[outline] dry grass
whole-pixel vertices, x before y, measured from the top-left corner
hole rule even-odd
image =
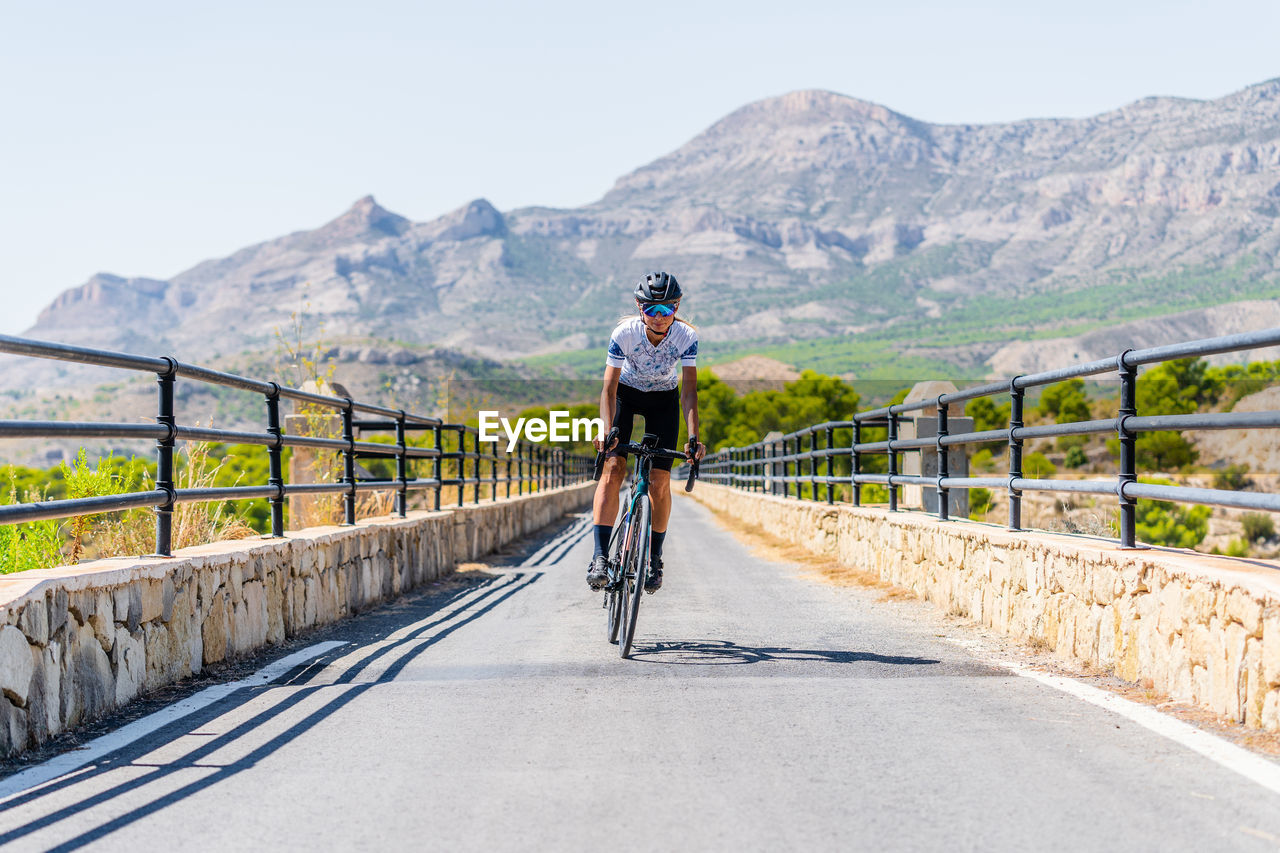
[[[1203,729],[1248,749],[1271,755],[1280,756],[1280,732],[1268,732],[1246,727],[1235,720],[1219,716],[1211,711],[1171,700],[1168,694],[1155,690],[1150,679],[1144,679],[1136,684],[1110,685],[1110,690],[1132,701],[1151,706],[1162,712]]]
[[[801,546],[788,542],[756,525],[749,524],[721,510],[707,507],[720,525],[732,533],[751,549],[752,553],[764,559],[791,563],[808,570],[808,574],[833,585],[881,590],[880,600],[916,599],[915,595],[909,590],[894,585],[867,571],[838,564],[829,557],[818,555]]]

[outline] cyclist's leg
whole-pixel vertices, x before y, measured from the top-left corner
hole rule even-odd
[[[675,449],[678,441],[680,408],[678,388],[662,392],[654,392],[654,398],[645,412],[646,431],[657,434],[661,448]],[[654,459],[650,481],[650,492],[652,507],[652,530],[657,533],[665,533],[669,519],[671,502],[670,485],[670,475],[673,459]]]
[[[596,543],[595,554],[601,554],[606,550],[613,523],[617,517],[620,490],[626,476],[626,457],[612,453],[607,456],[593,501],[593,524],[595,529]],[[632,389],[627,386],[619,385],[612,427],[618,428],[618,445],[630,442],[635,411]]]
[[[655,465],[650,474],[649,492],[652,506],[652,532],[657,533],[665,533],[670,515],[671,503],[670,480],[670,470],[658,470],[655,459]]]
[[[625,479],[627,467],[625,457],[609,457],[605,461],[593,503],[593,525],[611,527],[616,519],[619,506],[619,493]]]
[[[663,575],[662,553],[671,507],[670,474],[672,459],[655,459],[650,473],[651,525],[650,552],[650,571],[646,584],[646,591],[653,592],[662,587]],[[665,448],[676,448],[679,430],[679,394],[676,389],[669,392],[662,392],[655,400],[655,405],[646,412],[646,429],[659,436],[659,446]]]

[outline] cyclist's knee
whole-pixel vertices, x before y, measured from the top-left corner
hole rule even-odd
[[[625,477],[626,469],[626,463],[624,458],[620,457],[610,457],[605,460],[601,478],[602,481],[607,481],[611,484],[620,484],[621,480]]]
[[[651,494],[659,494],[664,495],[669,493],[670,485],[670,471],[655,469],[651,473],[651,479],[650,488]]]

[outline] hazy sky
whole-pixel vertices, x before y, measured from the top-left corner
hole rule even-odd
[[[1086,116],[1154,93],[1211,99],[1280,74],[1280,0],[1008,2],[897,1],[787,2],[500,3],[363,2],[35,3],[0,0],[0,294],[5,300],[0,332],[20,333],[55,295],[98,271],[163,278],[246,245],[326,222],[366,193],[413,220],[429,219],[480,196],[504,210],[527,205],[574,206],[599,198],[617,177],[677,147],[722,116],[747,102],[801,88],[830,88],[933,122],[993,122],[1037,116]]]

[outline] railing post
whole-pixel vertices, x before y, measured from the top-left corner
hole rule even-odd
[[[790,497],[790,478],[789,463],[787,458],[791,453],[789,447],[790,441],[784,438],[782,441],[782,470],[783,492],[783,497]]]
[[[942,480],[949,477],[948,448],[941,443],[948,434],[948,407],[943,401],[943,396],[939,395],[937,404],[938,416],[936,437],[938,457],[938,478],[937,491],[939,520],[945,521],[949,519],[949,490],[942,485]]]
[[[1137,368],[1126,364],[1125,358],[1129,351],[1127,350],[1117,358],[1121,381],[1120,402],[1117,420],[1117,426],[1120,448],[1118,486],[1120,517],[1120,543],[1122,548],[1136,548],[1136,501],[1124,495],[1124,485],[1137,481],[1136,456],[1136,434],[1126,428],[1126,419],[1137,414],[1136,395]]]
[[[266,396],[267,418],[267,431],[276,441],[268,447],[269,473],[269,484],[277,489],[277,494],[269,500],[271,527],[271,536],[275,538],[284,537],[284,522],[283,517],[285,493],[282,470],[282,459],[283,435],[281,427],[279,401],[279,385],[273,382],[271,392]]]
[[[477,505],[480,501],[481,475],[481,451],[478,430],[474,436],[473,447],[475,455],[473,471],[475,481],[473,485],[473,504]]]
[[[778,464],[776,460],[779,455],[778,450],[778,444],[780,443],[776,440],[770,444],[770,454],[771,460],[770,464],[771,486],[771,494],[777,495],[779,491],[779,485],[786,485],[781,482],[778,472]]]
[[[512,461],[510,452],[505,454],[504,465],[505,498],[510,498],[511,494],[511,487]]]
[[[809,464],[810,494],[810,499],[814,501],[818,501],[818,491],[816,479],[817,475],[817,461],[818,439],[816,429],[811,429],[810,434]]]
[[[432,426],[433,439],[437,453],[435,457],[433,466],[435,483],[434,492],[433,509],[438,512],[441,508],[441,496],[443,473],[443,456],[444,450],[442,440],[442,426],[438,423]]]
[[[406,415],[405,410],[400,410],[396,423],[396,444],[397,448],[396,475],[399,482],[397,497],[397,514],[402,518],[407,516],[407,462],[406,458],[407,448],[405,425]]]
[[[517,485],[517,495],[523,495],[524,478],[525,474],[524,461],[524,445],[522,441],[518,441],[516,447]]]
[[[861,473],[861,453],[857,450],[857,446],[861,441],[861,422],[854,420],[852,429],[851,450],[851,470],[850,481],[852,492],[852,502],[854,506],[861,506],[861,500],[860,485],[856,479]]]
[[[889,443],[888,450],[888,472],[890,480],[888,485],[889,493],[889,511],[896,511],[898,507],[898,499],[896,486],[892,483],[892,478],[898,473],[897,466],[897,455],[891,443],[897,440],[898,422],[898,415],[890,410],[888,417],[888,424],[887,435]]]
[[[834,503],[834,484],[833,480],[834,470],[834,454],[831,452],[834,448],[834,429],[830,427],[826,429],[825,442],[827,452],[825,469],[826,473],[826,493],[827,503],[830,505]]]
[[[1009,427],[1009,485],[1008,489],[1009,503],[1009,529],[1014,531],[1021,530],[1021,492],[1013,487],[1014,480],[1023,477],[1022,460],[1023,442],[1021,438],[1015,437],[1015,431],[1023,426],[1023,415],[1025,391],[1017,385],[1017,376],[1010,382],[1011,407]]]
[[[348,445],[343,451],[344,461],[344,473],[343,482],[347,484],[347,490],[344,494],[344,525],[353,525],[355,521],[356,497],[356,481],[354,465],[354,448],[353,401],[348,396],[347,404],[342,413],[343,429],[343,439]]]
[[[458,443],[459,447],[458,466],[458,508],[465,506],[465,484],[467,468],[466,433],[465,425],[458,427],[459,435]]]
[[[166,372],[157,375],[158,387],[157,423],[167,427],[168,433],[166,437],[157,441],[157,469],[156,488],[165,491],[168,497],[166,502],[156,508],[156,556],[172,557],[172,517],[176,494],[174,483],[174,452],[176,432],[176,421],[174,403],[174,392],[177,362],[169,357],[165,357],[170,366]]]

